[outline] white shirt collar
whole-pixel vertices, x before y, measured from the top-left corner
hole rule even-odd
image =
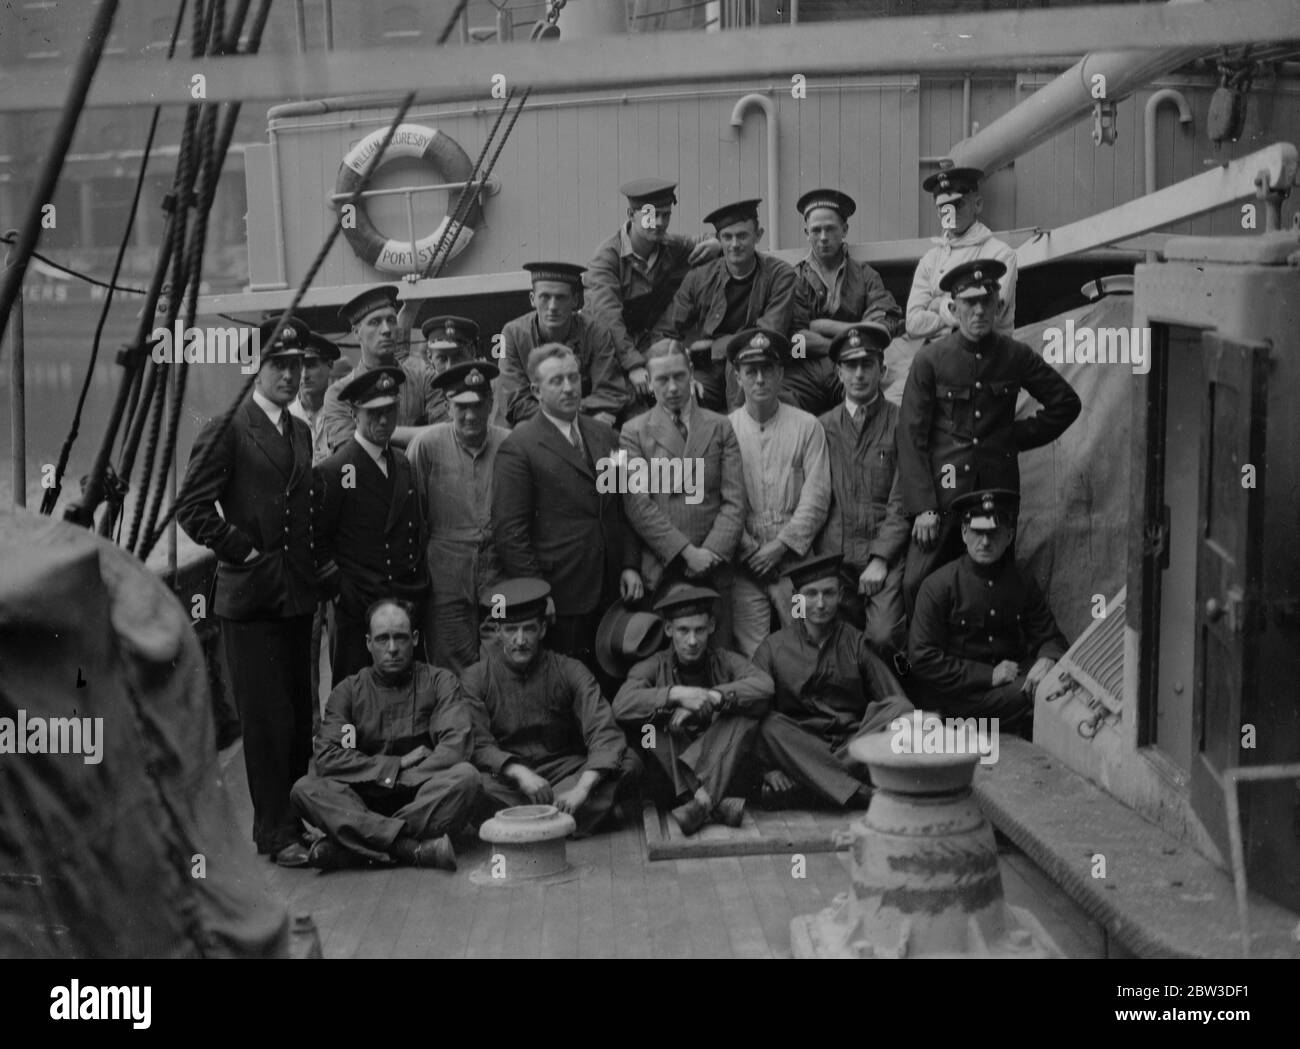
[[[252,396],[254,401],[268,418],[276,429],[280,430],[280,420],[283,408],[266,398],[258,389],[254,388]]]
[[[387,465],[384,455],[384,449],[362,436],[359,431],[353,434],[358,443],[375,462],[387,476]]]
[[[566,422],[550,414],[543,409],[541,412],[560,432],[566,439],[571,442],[571,435],[573,431],[577,426],[577,416],[570,422]]]
[[[856,420],[858,411],[864,409],[868,408],[875,404],[881,395],[879,388],[874,398],[865,404],[860,406],[847,397],[845,401],[845,407],[850,417]]]

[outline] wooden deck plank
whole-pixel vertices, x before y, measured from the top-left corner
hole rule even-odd
[[[651,928],[653,917],[647,906],[647,887],[645,879],[646,853],[641,827],[635,824],[621,829],[610,837],[612,885],[616,956],[620,958],[649,958],[654,956]]]
[[[749,888],[755,911],[757,923],[762,932],[772,957],[779,958],[790,958],[790,946],[789,925],[792,915],[784,887],[778,879],[768,857],[737,857],[741,875]]]
[[[447,888],[438,926],[431,931],[427,956],[438,958],[462,958],[466,956],[474,922],[477,897],[482,892],[497,891],[476,886],[470,879],[469,874],[488,860],[489,853],[486,844],[480,843],[458,858],[459,870]]]
[[[575,879],[547,886],[543,899],[543,910],[541,932],[541,955],[547,958],[577,958],[579,947],[579,929],[581,905],[581,892],[579,879]]]
[[[514,887],[500,885],[472,886],[474,893],[465,895],[465,905],[472,914],[464,956],[468,958],[488,959],[501,957],[510,915],[514,892]]]
[[[396,870],[392,866],[370,869],[333,872],[329,877],[337,878],[340,888],[346,891],[332,899],[329,911],[336,915],[330,923],[328,939],[322,935],[322,949],[327,957],[348,958],[356,957],[366,930],[388,888],[389,882]]]
[[[721,916],[730,939],[733,955],[738,958],[769,958],[773,956],[760,922],[757,910],[748,885],[744,878],[739,857],[711,858],[705,861],[712,876],[715,890],[719,899]]]
[[[441,882],[448,877],[446,872],[400,868],[391,871],[375,912],[362,931],[354,958],[383,958],[392,956],[409,911],[417,899],[423,906],[429,906],[440,894]]]
[[[579,878],[580,893],[579,958],[612,958],[616,956],[616,939],[614,930],[611,837],[607,832],[579,842],[570,842],[570,853],[583,867]]]
[[[539,885],[521,884],[494,890],[511,896],[507,930],[502,945],[500,957],[533,959],[541,957],[542,931],[546,887]]]
[[[693,953],[696,958],[732,958],[733,954],[730,937],[721,914],[721,905],[707,861],[702,859],[675,860]]]
[[[651,862],[647,861],[642,865],[646,892],[646,903],[650,924],[650,933],[654,957],[679,959],[694,957],[689,931],[689,923],[682,899],[682,891],[675,862]]]

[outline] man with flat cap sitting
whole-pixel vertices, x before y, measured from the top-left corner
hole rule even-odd
[[[634,787],[642,767],[639,759],[630,751],[594,676],[580,663],[543,646],[548,627],[549,586],[539,579],[508,579],[486,590],[479,596],[485,623],[490,623],[497,640],[483,646],[482,658],[462,675],[462,689],[473,726],[473,760],[481,773],[483,790],[491,810],[526,804],[552,804],[575,817],[577,836],[587,836],[605,822],[618,799]]]
[[[761,722],[755,750],[758,765],[764,770],[761,798],[775,808],[795,801],[799,788],[819,802],[842,808],[864,808],[872,795],[867,770],[849,754],[849,743],[858,737],[887,729],[892,720],[913,710],[897,680],[856,629],[839,618],[841,556],[820,554],[786,570],[796,594],[794,623],[768,636],[753,657],[754,665],[774,678],[775,694],[772,710]]]
[[[804,194],[797,203],[809,244],[809,253],[795,265],[797,277],[793,343],[802,347],[802,356],[793,358],[784,380],[799,407],[818,416],[830,410],[843,396],[835,368],[828,359],[829,342],[855,324],[869,322],[881,325],[892,338],[903,330],[903,313],[875,269],[850,257],[845,247],[849,219],[856,211],[856,202],[847,194],[835,189],[815,189]]]
[[[971,491],[997,486],[1020,493],[1019,453],[1051,443],[1065,431],[1081,412],[1081,401],[1069,383],[1031,347],[993,330],[1003,265],[996,260],[970,262],[950,270],[940,283],[952,299],[958,330],[921,348],[914,360],[905,387],[898,425],[898,452],[904,511],[914,521],[903,581],[905,605],[910,613],[922,582],[932,570],[961,554],[960,527],[952,508],[954,500]],[[1022,388],[1042,406],[1034,416],[1016,420],[1016,402]]]
[[[671,814],[686,835],[695,834],[708,820],[738,827],[743,819],[744,799],[732,786],[748,754],[761,717],[768,712],[773,691],[773,680],[742,657],[714,644],[718,592],[682,582],[671,587],[653,607],[663,618],[663,628],[671,647],[633,666],[613,702],[614,715],[662,769],[667,787],[661,792],[676,805]]]
[[[843,555],[845,578],[854,582],[843,597],[841,613],[863,632],[879,654],[889,658],[906,647],[906,622],[902,598],[902,582],[910,525],[903,513],[895,440],[898,409],[881,395],[884,353],[892,338],[888,329],[871,321],[848,327],[831,341],[829,352],[846,397],[842,403],[819,419],[826,433],[833,495],[825,526],[818,543],[819,552]]]
[[[491,528],[492,491],[498,450],[511,431],[488,424],[492,406],[492,380],[498,376],[497,367],[485,361],[470,361],[450,366],[436,376],[433,385],[446,396],[452,419],[423,430],[406,449],[425,511],[428,540],[426,555],[431,588],[426,610],[424,635],[434,664],[460,673],[478,660],[479,640],[477,594],[496,577]]]
[[[928,339],[943,335],[958,327],[950,291],[941,286],[941,281],[954,267],[976,261],[996,260],[1004,266],[999,282],[998,299],[993,320],[994,329],[1004,335],[1012,335],[1015,319],[1016,255],[1010,247],[996,237],[979,218],[984,206],[979,186],[985,174],[977,168],[951,168],[933,173],[924,180],[923,189],[933,195],[940,222],[940,235],[933,239],[935,244],[921,259],[914,274],[906,311],[906,333],[916,339]]]
[[[647,403],[652,397],[643,356],[654,338],[655,327],[691,267],[719,256],[722,246],[713,238],[698,241],[668,233],[677,183],[667,179],[652,177],[629,181],[619,188],[628,201],[626,221],[615,234],[601,244],[583,275],[586,313],[602,321],[612,332],[618,347],[619,359],[638,398]]]
[[[764,231],[758,221],[758,199],[749,199],[720,207],[704,217],[705,223],[713,225],[724,250],[722,257],[694,268],[684,278],[669,309],[659,323],[659,334],[686,341],[693,355],[696,377],[704,390],[699,402],[709,410],[723,412],[740,403],[733,379],[729,380],[725,349],[731,337],[741,331],[759,327],[788,337],[794,315],[796,278],[793,268],[778,258],[756,250]]]
[[[253,838],[259,854],[269,854],[282,866],[303,866],[307,857],[288,795],[293,782],[306,772],[311,751],[312,707],[308,661],[313,614],[319,600],[311,522],[312,494],[311,436],[307,426],[288,411],[300,384],[302,359],[311,333],[303,322],[293,317],[285,327],[272,320],[260,327],[261,358],[253,389],[224,430],[214,418],[196,438],[176,517],[193,541],[212,550],[218,559],[213,610],[220,623],[221,641],[241,724],[253,816]]]
[[[690,580],[715,587],[720,595],[717,642],[726,648],[732,646],[731,598],[734,554],[743,525],[745,494],[740,449],[728,417],[704,409],[695,401],[693,370],[688,351],[680,341],[665,339],[656,341],[645,351],[656,405],[650,411],[626,421],[620,433],[621,450],[627,453],[629,463],[682,464],[682,482],[671,491],[628,491],[623,498],[627,519],[642,541],[641,574],[647,589],[652,592],[669,581]],[[693,475],[687,473],[687,466],[700,469]]]
[[[451,315],[440,315],[427,319],[420,327],[426,341],[421,356],[435,379],[453,366],[479,357],[478,342],[480,331],[478,325],[470,319]],[[429,425],[446,422],[453,416],[445,397],[446,389],[435,385],[432,403],[427,420]]]
[[[733,584],[733,625],[737,650],[749,659],[769,632],[773,608],[782,624],[790,625],[791,593],[780,573],[786,565],[807,555],[825,522],[831,496],[831,481],[825,433],[815,417],[779,399],[790,342],[778,332],[752,328],[731,337],[726,352],[744,393],[744,405],[729,416],[740,450],[746,495],[746,516],[738,547],[737,571]]]
[[[420,611],[428,589],[420,493],[405,455],[391,444],[405,372],[393,366],[363,372],[344,386],[339,397],[351,406],[356,418],[355,432],[335,453],[315,468],[316,504],[312,518],[321,566],[322,586],[337,593],[335,631],[331,661],[336,682],[367,667],[370,657],[366,642],[365,610],[381,596],[395,596],[409,601]]]
[[[581,380],[581,413],[613,426],[627,409],[633,396],[625,372],[641,367],[640,355],[621,357],[614,335],[602,320],[580,313],[584,267],[564,262],[536,262],[524,264],[531,277],[530,312],[507,323],[502,330],[499,364],[501,374],[495,389],[494,425],[513,427],[537,414],[538,404],[528,369],[529,354],[539,346],[558,343],[570,349],[578,363]]]
[[[1035,580],[1015,562],[1011,551],[1020,496],[1006,488],[970,492],[953,503],[953,512],[959,516],[966,554],[936,570],[922,585],[910,631],[910,655],[916,695],[926,708],[950,717],[998,717],[1000,728],[1032,738],[1034,691],[1069,647]]]
[[[481,792],[479,775],[470,761],[472,732],[469,715],[460,699],[460,687],[452,673],[417,660],[418,632],[413,625],[411,605],[395,598],[381,598],[367,610],[367,645],[372,664],[339,683],[331,693],[315,747],[315,770],[294,783],[292,798],[300,816],[326,833],[310,850],[309,864],[321,870],[360,865],[369,860],[391,860],[421,868],[457,869],[451,836],[462,832],[477,806]]]
[[[323,407],[324,425],[331,451],[337,451],[355,430],[355,419],[349,405],[338,396],[347,383],[378,367],[398,367],[406,378],[400,390],[395,428],[390,439],[397,448],[404,448],[420,427],[427,425],[436,405],[436,397],[431,384],[432,374],[422,359],[409,355],[399,362],[396,355],[399,332],[397,286],[385,285],[368,289],[342,306],[339,311],[340,318],[348,324],[358,340],[361,359],[348,376],[332,384],[326,392]]]

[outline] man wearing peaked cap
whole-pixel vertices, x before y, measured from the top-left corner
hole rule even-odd
[[[903,513],[898,477],[896,444],[897,408],[882,396],[883,356],[892,336],[885,326],[869,322],[848,327],[831,341],[828,358],[835,364],[845,400],[819,419],[826,435],[833,497],[818,549],[844,556],[846,577],[853,581],[843,596],[842,613],[886,659],[902,650],[906,643],[906,624],[902,598],[902,579],[910,525]]]
[[[326,391],[323,408],[324,426],[331,451],[338,451],[355,430],[355,420],[347,402],[341,399],[340,394],[347,383],[379,367],[399,367],[405,376],[405,381],[400,389],[396,423],[390,438],[393,445],[401,449],[414,437],[419,428],[428,424],[431,416],[440,406],[440,399],[431,386],[432,373],[421,358],[409,355],[399,360],[397,352],[400,343],[406,339],[404,322],[399,318],[397,288],[389,284],[369,289],[349,301],[339,311],[340,318],[349,325],[360,346],[360,361],[347,376],[333,383]]]
[[[775,685],[773,707],[760,725],[755,751],[763,776],[761,797],[776,808],[794,803],[800,791],[820,802],[848,808],[865,808],[871,794],[867,769],[851,756],[848,745],[856,738],[886,729],[894,718],[913,710],[896,679],[859,632],[839,618],[842,558],[836,554],[809,557],[785,570],[796,592],[794,621],[766,638],[753,657],[754,665],[771,676]]]
[[[480,607],[497,641],[484,645],[481,659],[462,674],[462,694],[473,724],[473,761],[480,771],[484,794],[493,811],[512,805],[553,804],[576,819],[576,836],[587,836],[606,822],[616,802],[634,788],[641,769],[640,760],[628,748],[595,678],[582,664],[543,646],[549,627],[547,605],[550,587],[538,578],[505,579],[480,593]]]
[[[612,426],[626,410],[633,394],[620,365],[614,334],[602,320],[580,313],[583,268],[570,262],[531,262],[524,266],[533,280],[530,301],[534,310],[507,323],[501,331],[500,378],[496,385],[493,423],[513,427],[537,414],[538,402],[527,366],[531,352],[539,346],[556,343],[567,347],[577,359],[581,378],[581,412]]]
[[[480,331],[478,324],[467,318],[448,315],[440,315],[428,319],[421,325],[421,331],[426,340],[426,357],[436,377],[452,365],[477,356]]]
[[[433,380],[436,388],[446,396],[451,419],[422,431],[406,450],[425,509],[428,540],[426,555],[431,587],[424,628],[434,664],[447,667],[459,674],[479,659],[477,595],[497,574],[491,528],[491,506],[497,454],[509,431],[489,424],[492,402],[492,384],[499,370],[487,361],[473,360],[450,366]]]
[[[654,611],[663,616],[663,629],[672,645],[635,665],[614,699],[614,715],[632,740],[652,742],[646,749],[658,768],[651,787],[656,798],[673,806],[672,816],[688,836],[710,821],[740,828],[746,801],[735,787],[762,717],[772,699],[772,680],[739,655],[715,643],[719,591],[689,584],[675,584],[655,602]]]
[[[658,325],[659,334],[687,342],[693,356],[696,377],[704,388],[700,403],[709,410],[723,412],[740,401],[733,372],[724,363],[729,338],[742,330],[759,327],[788,336],[793,316],[795,293],[795,272],[786,262],[756,250],[764,232],[758,220],[758,199],[748,199],[719,207],[705,217],[705,222],[714,226],[724,251],[721,257],[690,270]]]
[[[993,487],[1020,491],[1019,453],[1051,443],[1071,425],[1081,411],[1081,401],[1068,382],[1031,347],[994,330],[994,317],[1002,268],[999,260],[976,259],[952,268],[943,278],[945,293],[950,295],[959,329],[924,346],[916,355],[907,379],[899,416],[898,448],[903,510],[914,521],[903,581],[904,602],[910,613],[922,581],[931,570],[961,554],[959,524],[952,510],[955,499],[974,490]],[[1022,387],[1042,406],[1032,417],[1016,419],[1016,401]]]
[[[845,246],[849,218],[856,212],[856,203],[846,194],[836,189],[819,189],[806,192],[797,203],[809,245],[808,254],[796,264],[797,282],[793,328],[801,339],[801,355],[794,358],[787,369],[786,384],[800,407],[819,416],[832,408],[843,396],[833,365],[827,358],[829,343],[852,325],[869,321],[884,326],[891,338],[903,330],[903,314],[878,273],[868,264],[851,259]]]
[[[311,432],[288,410],[298,392],[309,329],[296,317],[280,330],[278,317],[260,330],[262,351],[254,386],[223,432],[218,419],[209,423],[196,438],[176,517],[191,539],[215,552],[218,562],[213,611],[218,621],[242,730],[257,851],[286,866],[303,866],[307,860],[290,800],[291,785],[306,772],[311,750],[312,702],[307,656],[318,595],[311,523],[312,489]]]
[[[977,260],[998,260],[1007,267],[1000,281],[995,326],[1001,334],[1012,335],[1015,316],[1016,255],[979,220],[984,205],[979,187],[984,172],[973,168],[950,168],[933,173],[923,181],[923,188],[934,196],[940,224],[940,236],[935,239],[935,246],[922,257],[915,271],[906,310],[906,333],[915,340],[926,340],[943,335],[957,326],[950,296],[939,286],[944,275],[957,265]]]
[[[743,819],[744,798],[732,787],[750,750],[759,719],[767,712],[772,693],[772,680],[742,657],[715,644],[718,591],[684,583],[672,585],[653,607],[660,616],[671,647],[635,664],[613,702],[614,714],[631,738],[654,744],[645,748],[661,771],[653,786],[658,798],[674,806],[672,814],[686,836],[696,833],[708,820],[738,827]]]
[[[986,489],[967,493],[953,503],[953,513],[961,520],[961,536],[967,552],[936,570],[921,586],[910,631],[910,656],[918,699],[927,708],[952,717],[997,717],[1001,728],[1031,738],[1035,691],[1068,646],[1032,576],[1014,561],[1013,544],[1020,495],[1012,489]]]
[[[790,585],[780,578],[780,571],[791,562],[807,555],[826,518],[830,497],[830,478],[825,435],[814,416],[780,400],[783,375],[782,362],[790,343],[781,333],[760,328],[742,331],[730,340],[727,349],[737,373],[745,404],[729,416],[739,446],[746,493],[746,516],[738,547],[738,571],[732,590],[733,621],[737,650],[749,658],[768,633],[773,608],[783,624],[790,622]]]
[[[586,312],[610,328],[616,343],[619,363],[640,402],[650,401],[649,377],[645,365],[645,353],[654,338],[655,327],[690,268],[720,255],[722,246],[713,238],[697,240],[667,233],[676,199],[676,182],[652,176],[627,182],[619,188],[627,200],[626,220],[619,230],[598,247],[584,274]]]
[[[367,641],[366,609],[381,597],[399,597],[415,606],[414,626],[420,625],[428,586],[420,495],[407,457],[391,443],[407,373],[399,367],[382,366],[353,377],[339,392],[341,400],[351,405],[356,423],[354,433],[339,449],[315,468],[316,505],[312,520],[320,553],[322,586],[338,595],[331,661],[336,682],[365,668],[371,661]],[[416,655],[423,660],[423,646]]]

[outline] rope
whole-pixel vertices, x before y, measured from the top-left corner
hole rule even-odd
[[[422,279],[428,278],[433,269],[453,230],[459,233],[458,225],[468,211],[468,207],[462,208],[467,200],[472,202],[477,193],[478,177],[484,159],[493,141],[513,97],[513,89],[511,89],[500,110],[475,162],[469,179],[461,189],[457,202],[452,214],[452,220],[444,230],[438,241],[422,275]]]
[[[459,0],[459,2],[449,18],[436,43],[436,46],[442,46],[450,36],[468,4],[468,0]]]
[[[193,478],[202,473],[202,467],[230,425],[234,415],[250,392],[257,378],[256,374],[249,376],[241,390],[218,421],[214,438],[206,447],[199,460],[191,463],[186,480],[177,497],[155,529],[149,533],[137,555],[143,561],[147,559],[162,532],[174,517],[179,506],[184,504],[191,491]],[[264,355],[272,352],[280,340],[281,332],[294,314],[341,232],[341,223],[335,221],[289,304],[278,318],[269,346],[263,349]],[[355,188],[348,203],[356,204],[369,184],[374,173],[379,167],[396,131],[415,99],[415,92],[406,95],[368,167]]]

